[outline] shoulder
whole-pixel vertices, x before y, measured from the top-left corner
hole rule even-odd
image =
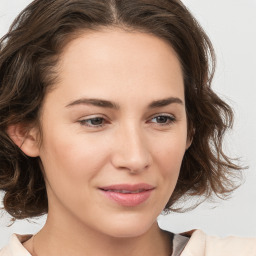
[[[31,256],[31,254],[23,247],[22,243],[29,239],[32,236],[30,235],[19,235],[13,234],[10,238],[9,243],[4,247],[0,250],[0,256]]]
[[[206,235],[203,231],[199,230],[195,230],[189,234],[182,234],[190,236],[190,238],[186,246],[181,255],[182,256],[256,256],[256,238],[247,238],[235,237],[229,236],[231,237],[222,238],[211,236]]]

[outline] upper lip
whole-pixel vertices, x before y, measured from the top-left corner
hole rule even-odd
[[[137,184],[115,184],[107,186],[101,187],[100,188],[101,190],[110,191],[108,190],[114,191],[118,191],[122,190],[134,192],[132,191],[145,191],[154,189],[155,187],[149,184],[145,183],[139,183]]]

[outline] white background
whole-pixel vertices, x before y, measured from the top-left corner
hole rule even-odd
[[[256,236],[256,152],[255,148],[256,140],[256,52],[256,0],[184,0],[184,2],[196,17],[209,35],[216,49],[218,62],[216,75],[214,80],[213,87],[235,110],[236,119],[233,131],[227,136],[226,143],[228,151],[234,156],[238,156],[242,157],[243,163],[249,165],[249,169],[245,171],[245,182],[233,195],[232,199],[216,204],[207,203],[202,205],[195,210],[184,214],[171,214],[164,217],[160,215],[159,220],[161,227],[176,232],[180,232],[192,229],[199,228],[210,234],[221,236],[231,235],[248,236]],[[35,233],[43,225],[45,218],[41,218],[34,223],[30,223],[26,221],[17,221],[12,227],[6,227],[11,219],[4,213],[0,220],[0,248],[6,243],[11,233]],[[15,16],[31,1],[29,0],[0,0],[0,36],[4,35]]]

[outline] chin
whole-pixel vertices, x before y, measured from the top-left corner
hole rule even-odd
[[[120,238],[130,238],[142,236],[142,235],[147,233],[148,232],[153,228],[158,227],[157,222],[155,219],[147,219],[146,217],[134,218],[129,218],[127,217],[123,219],[125,220],[117,220],[108,223],[111,225],[106,227],[107,232],[111,237]]]

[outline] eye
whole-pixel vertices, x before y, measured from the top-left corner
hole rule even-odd
[[[100,117],[92,117],[94,118],[90,118],[77,121],[82,125],[84,125],[90,127],[100,127],[105,126],[103,125],[107,122],[106,121],[104,118]]]
[[[162,114],[160,115],[155,116],[149,121],[152,123],[163,125],[169,125],[175,122],[175,120],[176,120],[174,116],[167,114]]]

